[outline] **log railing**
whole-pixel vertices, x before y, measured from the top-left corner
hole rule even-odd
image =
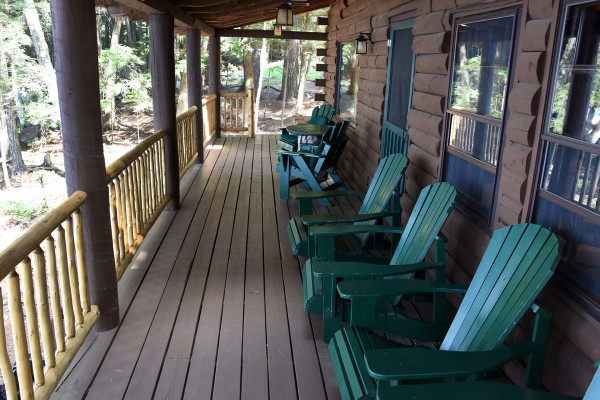
[[[0,276],[6,285],[8,300],[10,332],[5,324],[2,294],[0,289],[0,312],[2,325],[0,329],[0,367],[8,399],[45,399],[49,397],[97,319],[99,314],[98,307],[90,305],[84,252],[82,219],[80,207],[86,200],[85,192],[76,192],[67,200],[34,225],[22,236],[0,254]],[[12,339],[16,368],[16,378],[12,368],[11,356],[7,347],[7,339]]]
[[[197,158],[196,139],[196,120],[195,115],[197,111],[197,107],[194,106],[178,116],[176,120],[177,126],[177,137],[179,164],[179,176],[180,180]]]
[[[164,139],[167,132],[163,130],[155,133],[142,141],[134,148],[107,167],[107,179],[110,197],[110,213],[114,255],[117,274],[117,279],[121,276],[153,224],[169,201],[169,197],[166,193],[165,146]]]
[[[247,116],[247,106],[246,102],[248,97],[247,93],[220,93],[221,101],[221,131],[238,132],[243,132],[248,131]]]
[[[216,103],[217,94],[212,94],[202,98],[203,136],[203,141],[205,145],[213,136],[217,131],[216,107]]]

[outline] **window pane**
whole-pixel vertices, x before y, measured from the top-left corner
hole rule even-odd
[[[501,126],[477,121],[466,116],[458,115],[450,115],[449,147],[450,146],[479,160],[497,167]]]
[[[557,195],[570,202],[574,203],[600,214],[600,204],[598,201],[599,192],[600,166],[600,156],[553,143],[549,143],[546,154],[543,178],[541,185],[542,188],[552,193]]]
[[[340,44],[340,54],[341,64],[339,72],[337,92],[338,94],[338,113],[342,119],[354,121],[356,116],[356,108],[358,91],[359,73],[358,58],[355,49],[356,45],[354,41]]]
[[[472,164],[465,160],[447,152],[445,159],[445,175],[444,180],[450,183],[456,187],[459,193],[459,200],[468,207],[485,221],[489,219],[493,196],[495,175]]]
[[[482,115],[500,119],[503,115],[512,45],[514,15],[500,18],[458,25],[457,36],[454,51],[454,71],[451,102],[452,109],[468,111]]]
[[[559,269],[567,278],[576,282],[579,286],[583,286],[596,295],[600,297],[600,225],[589,221],[550,201],[538,196],[534,218],[536,223],[546,226],[559,236],[564,245],[561,254],[561,262]]]
[[[600,78],[599,69],[600,23],[597,5],[588,5],[573,6],[568,8],[564,31],[561,46],[561,54],[555,77],[552,112],[550,116],[549,132],[577,139],[589,143],[599,144],[600,134]]]

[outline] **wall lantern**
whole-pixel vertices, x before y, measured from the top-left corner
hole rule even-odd
[[[283,36],[282,35],[282,27],[281,25],[275,24],[274,26],[273,35],[277,37]]]
[[[277,10],[277,14],[276,23],[277,25],[286,26],[293,26],[293,17],[292,8],[287,4],[282,4]]]
[[[367,54],[367,43],[369,42],[373,43],[371,39],[371,32],[361,32],[359,36],[356,40],[356,54]]]

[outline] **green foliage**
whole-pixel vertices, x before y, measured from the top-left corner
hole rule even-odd
[[[34,204],[30,202],[18,201],[10,201],[7,213],[14,218],[22,222],[30,222],[35,218],[44,214],[48,212],[49,208],[46,202],[44,202],[41,204]]]

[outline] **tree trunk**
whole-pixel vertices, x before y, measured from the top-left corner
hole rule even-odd
[[[133,19],[128,18],[127,23],[127,41],[128,47],[135,48],[136,48],[137,38],[136,21],[132,20]]]
[[[298,96],[298,79],[299,61],[298,63],[299,55],[299,40],[289,40],[288,53],[289,56],[284,63],[284,71],[283,82],[287,82],[286,93],[286,100],[290,100],[290,99]],[[279,98],[282,99],[284,89]]]
[[[358,58],[355,53],[350,56],[352,57],[351,68],[348,68],[348,72],[347,72],[349,76],[350,82],[349,86],[345,94],[352,95],[357,95],[358,87],[359,73],[358,62]]]
[[[110,127],[114,130],[116,123],[116,97],[115,92],[110,88],[114,88],[116,83],[116,66],[112,65],[110,67],[110,72],[106,78],[107,82],[108,92],[107,90],[109,109],[109,121]],[[118,51],[119,41],[120,34],[122,25],[122,17],[116,17],[111,37],[110,50],[114,54]]]
[[[0,95],[0,125],[0,138],[3,142],[2,147],[6,153],[3,157],[5,163],[9,158],[12,162],[12,167],[13,175],[23,172],[26,168],[22,155],[15,124],[14,105],[11,95],[9,93]],[[10,77],[8,71],[8,65],[9,63],[5,54],[0,52],[0,80],[13,80],[14,77]]]
[[[304,103],[307,74],[312,54],[312,49],[303,46],[301,55],[300,74],[298,92],[296,104],[296,113],[301,114],[304,110]]]
[[[177,104],[176,114],[178,115],[184,112],[189,108],[188,103],[188,96],[187,75],[187,71],[181,71],[180,78],[180,85]]]
[[[31,38],[38,62],[45,69],[45,81],[47,85],[49,100],[52,105],[58,107],[58,95],[56,79],[56,74],[53,67],[49,51],[48,45],[45,39],[38,13],[33,0],[24,0],[24,7],[23,11],[27,25],[29,29]]]

